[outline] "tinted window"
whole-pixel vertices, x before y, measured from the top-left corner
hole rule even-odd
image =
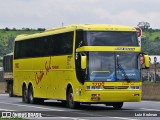
[[[76,44],[76,48],[80,47],[81,46],[138,46],[138,40],[137,33],[135,32],[117,31],[112,31],[114,32],[108,31],[87,31],[89,32],[83,31],[85,32],[81,31],[77,31]]]
[[[53,35],[37,38],[30,39],[28,40],[16,41],[15,44],[15,56],[14,54],[15,59],[24,58],[38,57],[42,57],[54,55],[63,55],[72,54],[73,46],[73,32],[68,32],[66,33],[65,33]]]
[[[12,64],[13,62],[13,55],[7,55],[3,57],[3,66],[4,72],[12,72],[13,70]]]
[[[87,44],[90,46],[138,46],[138,41],[136,32],[129,32],[120,31],[116,32],[87,32]]]

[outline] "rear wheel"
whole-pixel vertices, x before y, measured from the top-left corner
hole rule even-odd
[[[37,102],[36,98],[34,98],[34,93],[32,85],[29,87],[28,96],[29,103],[33,104]]]
[[[123,105],[123,102],[117,102],[113,103],[114,110],[115,109],[121,109]]]
[[[34,97],[32,84],[29,88],[28,96],[29,102],[30,103],[32,104],[35,103],[35,98]]]
[[[67,106],[70,108],[74,109],[79,107],[80,105],[80,103],[79,102],[75,102],[74,99],[73,91],[72,88],[69,88],[67,95]]]
[[[8,87],[8,92],[10,97],[11,97],[15,96],[13,94],[13,84],[10,83]]]
[[[28,92],[26,86],[23,86],[22,91],[22,102],[28,103]]]
[[[44,99],[42,98],[35,98],[34,95],[33,87],[32,84],[29,88],[29,92],[28,95],[29,103],[33,104],[38,103],[43,103],[44,101]]]

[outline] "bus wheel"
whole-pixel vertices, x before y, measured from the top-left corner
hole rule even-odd
[[[9,84],[8,89],[9,97],[13,97],[14,96],[13,93],[13,84]]]
[[[69,108],[74,109],[79,107],[80,105],[80,103],[79,102],[75,102],[74,99],[73,92],[72,88],[70,88],[67,94],[67,104]]]
[[[32,84],[29,88],[28,96],[29,102],[30,103],[32,104],[36,102],[34,97],[33,90]]]
[[[121,109],[123,105],[123,102],[117,102],[113,103],[114,110],[115,109]]]
[[[22,91],[22,102],[28,103],[28,92],[26,86],[23,86]]]

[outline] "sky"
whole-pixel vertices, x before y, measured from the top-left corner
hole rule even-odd
[[[160,29],[160,0],[0,0],[0,29],[8,27],[9,28],[15,28],[19,29],[24,28],[44,28],[49,29],[62,26],[62,25],[79,24],[112,24],[125,25],[133,27],[137,26],[139,22],[149,22],[151,27],[155,29]]]

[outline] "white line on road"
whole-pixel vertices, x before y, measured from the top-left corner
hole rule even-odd
[[[153,109],[143,108],[139,108],[143,110],[154,111],[160,111],[159,109]]]
[[[42,117],[42,118],[34,118],[34,119],[38,119],[38,120],[43,119],[44,120],[45,119],[45,120],[48,120],[49,119],[53,120],[53,119],[56,119],[57,120],[60,119],[61,120],[61,119],[66,119],[66,120],[88,120],[88,119],[81,119],[81,118],[71,118],[71,117]],[[32,118],[33,119],[33,118]]]
[[[59,111],[63,111],[65,110],[55,109],[47,108],[43,107],[39,107],[31,105],[22,105],[18,104],[8,103],[0,102],[0,104],[5,104],[19,106],[23,106],[33,108],[43,109],[46,110]]]
[[[15,110],[3,109],[0,108],[0,111],[15,111]]]
[[[137,119],[133,119],[129,118],[125,117],[127,118],[123,117],[116,117],[108,116],[100,115],[100,114],[95,116],[100,117],[102,117],[113,118],[127,120],[139,120]],[[79,112],[77,113],[87,115],[91,117],[93,116],[94,118],[95,114],[91,114]],[[73,112],[76,113],[78,112]]]
[[[0,94],[0,96],[10,96],[7,94]]]
[[[143,102],[151,102],[160,103],[159,101],[140,101]]]
[[[139,120],[137,119],[127,118],[121,117],[110,117],[113,118],[126,120]]]

